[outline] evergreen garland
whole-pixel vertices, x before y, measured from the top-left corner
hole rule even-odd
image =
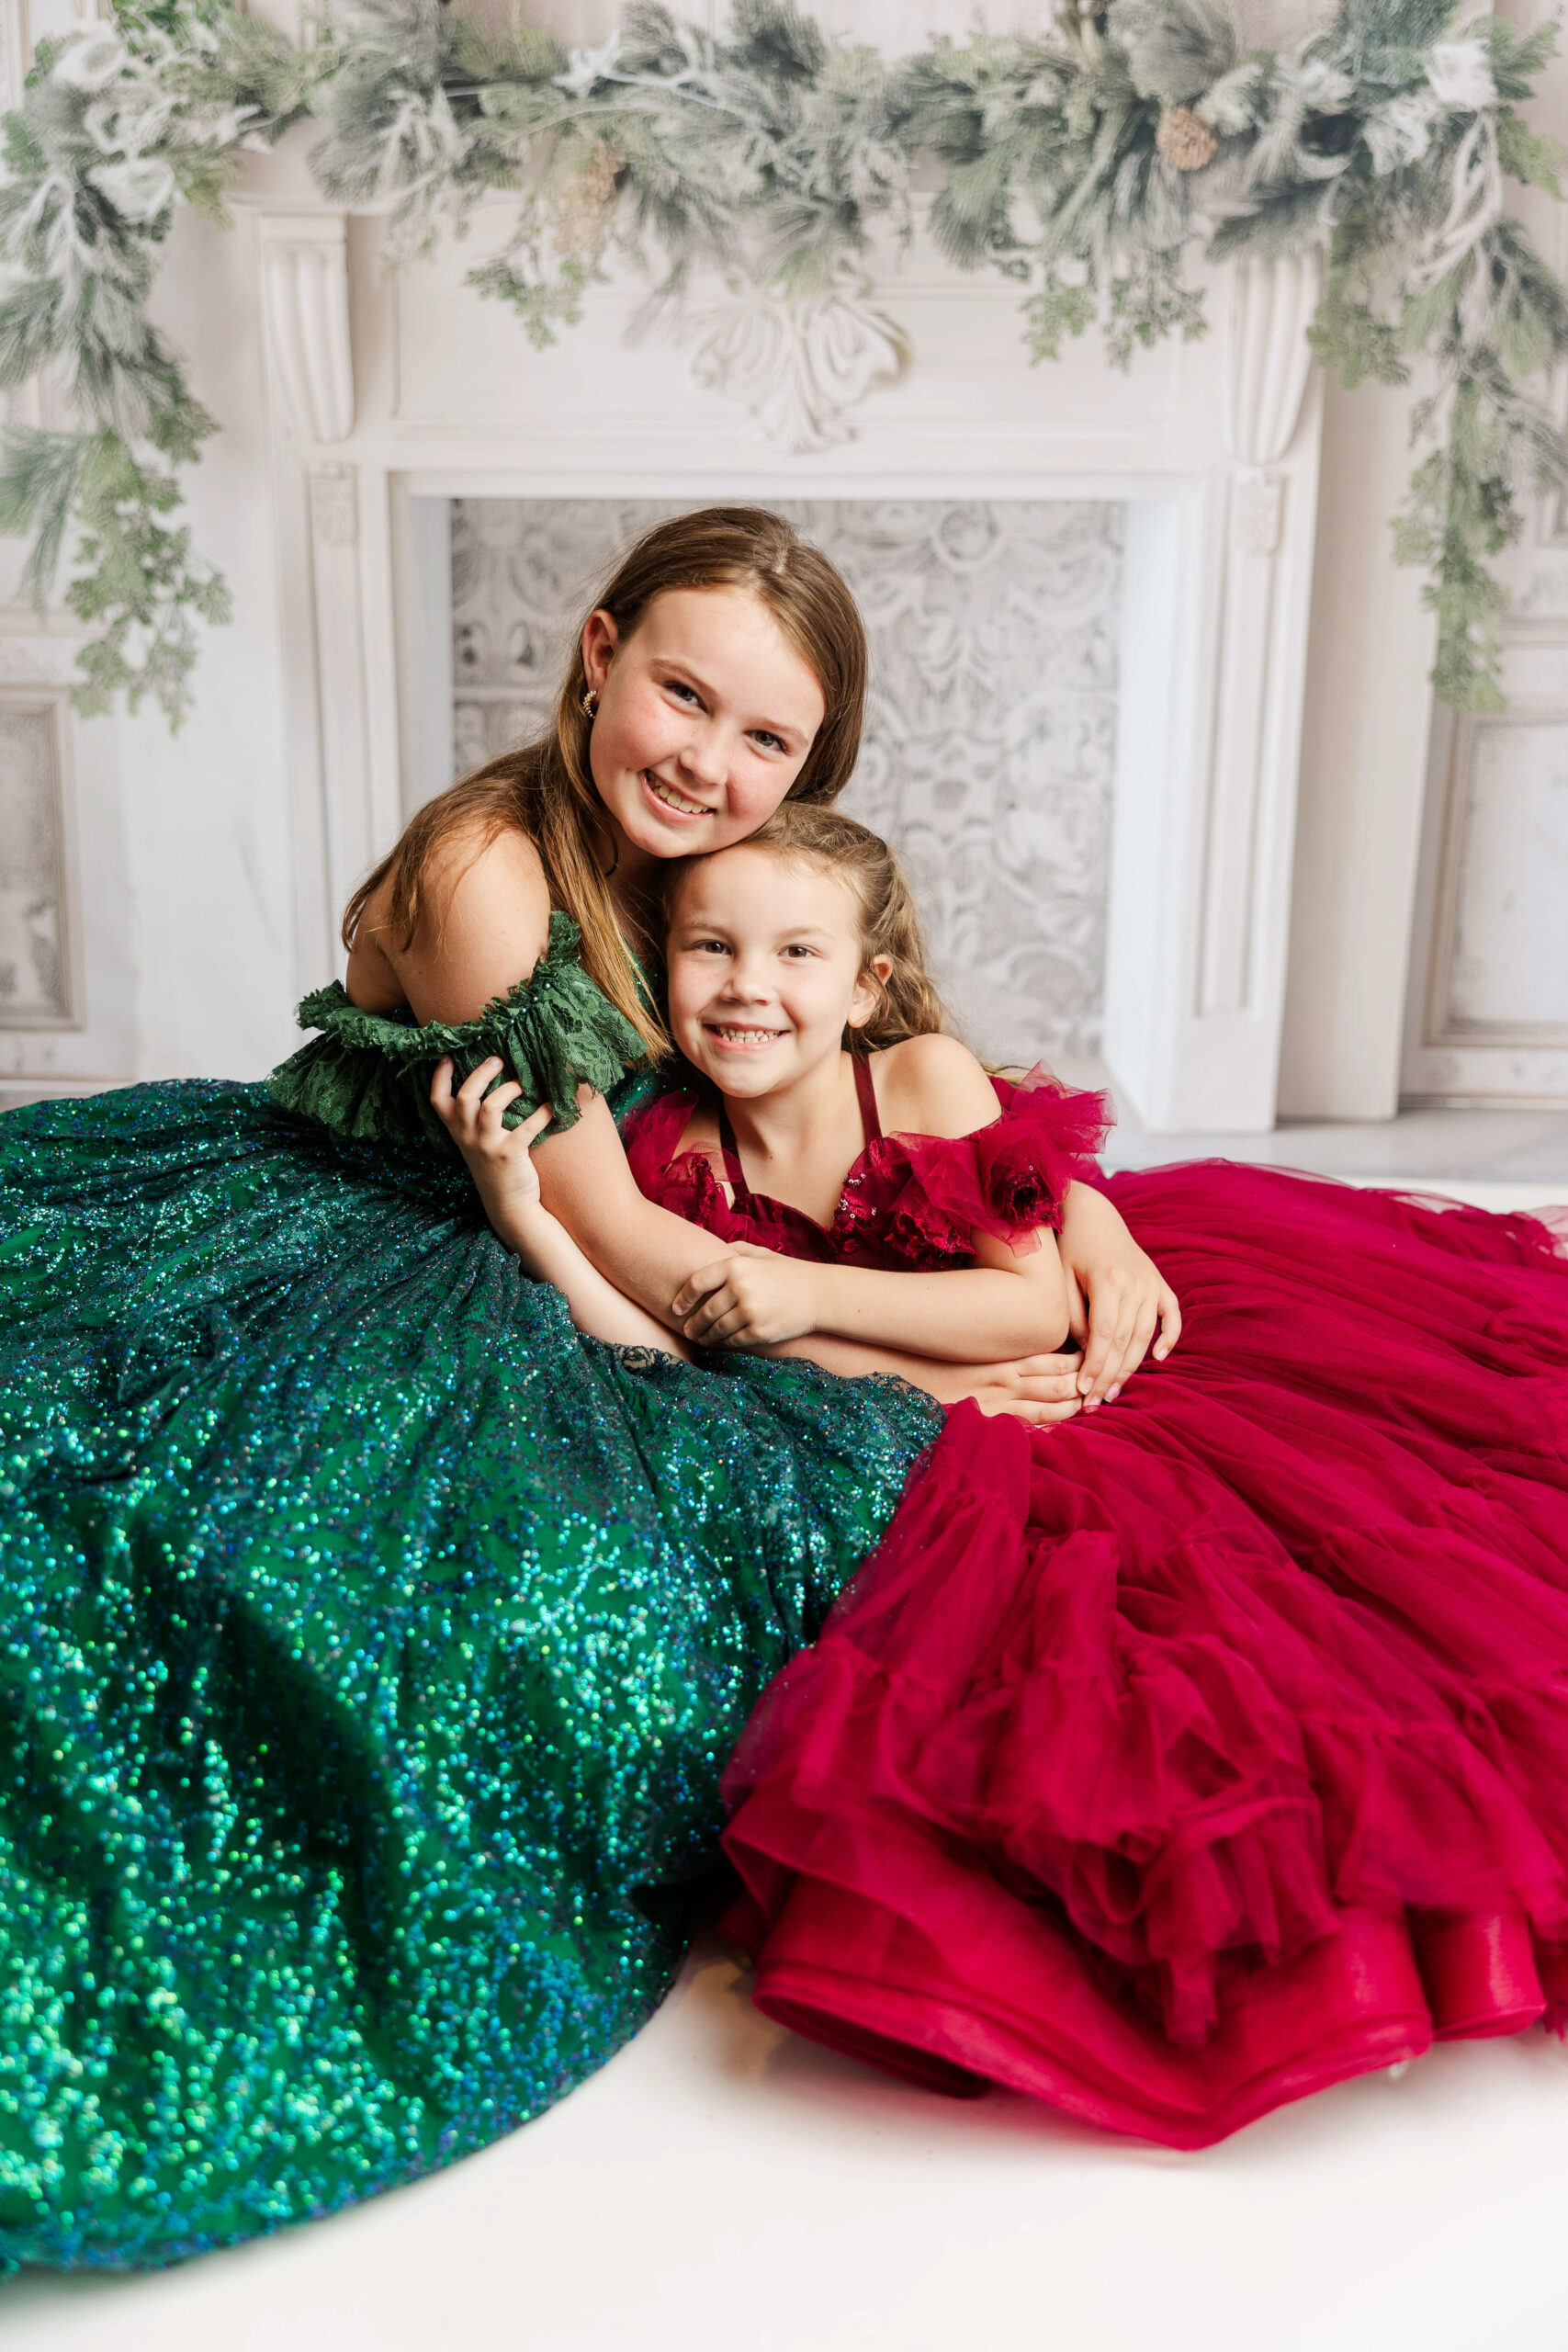
[[[146,318],[146,306],[177,198],[223,222],[222,191],[238,171],[243,145],[277,132],[299,111],[311,66],[280,34],[224,6],[204,16],[180,6],[123,10],[118,31],[101,27],[63,44],[40,44],[22,108],[5,117],[0,213],[0,260],[9,282],[0,299],[0,388],[40,376],[78,424],[73,430],[12,429],[0,467],[0,531],[31,538],[23,582],[42,610],[66,555],[73,562],[65,605],[97,631],[79,655],[78,707],[101,712],[123,688],[133,709],[150,693],[176,725],[187,707],[196,651],[195,621],[228,618],[224,582],[191,552],[189,530],[166,521],[180,506],[178,469],[195,460],[216,423],[191,395],[180,358]]]
[[[0,530],[29,536],[27,582],[41,605],[68,560],[67,606],[98,631],[82,652],[81,707],[152,694],[176,724],[188,704],[197,621],[226,618],[227,593],[176,524],[178,474],[214,427],[145,309],[176,200],[216,218],[244,154],[310,113],[324,126],[311,165],[327,196],[386,211],[389,261],[425,252],[498,191],[516,203],[510,238],[469,279],[513,308],[536,346],[569,326],[613,254],[650,277],[650,311],[679,302],[694,271],[710,265],[799,300],[858,273],[876,228],[908,237],[911,161],[934,156],[942,170],[931,225],[952,261],[1018,280],[1030,353],[1046,360],[1098,320],[1115,365],[1167,335],[1203,333],[1202,300],[1182,274],[1194,247],[1213,260],[1325,248],[1328,266],[1312,345],[1343,380],[1402,383],[1423,355],[1432,381],[1416,413],[1418,461],[1394,537],[1400,560],[1425,567],[1440,628],[1435,685],[1456,708],[1497,709],[1503,590],[1490,566],[1519,529],[1526,499],[1568,481],[1568,450],[1536,386],[1568,352],[1568,297],[1502,202],[1506,177],[1557,193],[1555,146],[1528,130],[1517,109],[1552,51],[1552,28],[1525,38],[1491,17],[1455,25],[1455,0],[1346,0],[1333,26],[1286,51],[1243,51],[1224,0],[1061,0],[1048,35],[942,40],[897,69],[866,48],[829,42],[788,0],[739,0],[724,40],[642,5],[602,51],[569,51],[537,29],[487,36],[439,0],[363,0],[299,46],[225,0],[118,0],[118,25],[40,47],[22,108],[6,118],[0,203],[0,385],[44,376],[78,421],[71,430],[13,430],[0,463]]]

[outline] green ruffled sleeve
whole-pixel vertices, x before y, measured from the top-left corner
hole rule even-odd
[[[440,1058],[451,1056],[458,1083],[490,1056],[498,1056],[525,1091],[502,1115],[508,1127],[518,1125],[547,1100],[560,1128],[577,1122],[577,1090],[583,1082],[608,1095],[648,1054],[639,1035],[581,968],[579,925],[558,910],[551,917],[547,944],[530,978],[488,1004],[476,1019],[459,1024],[424,1023],[365,1012],[353,1004],[338,982],[307,996],[299,1009],[299,1024],[321,1032],[270,1074],[269,1091],[280,1105],[345,1137],[365,1142],[426,1140],[447,1151],[455,1148],[428,1101],[432,1075]]]

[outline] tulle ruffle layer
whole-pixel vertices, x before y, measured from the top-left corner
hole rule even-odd
[[[1568,2007],[1568,1272],[1540,1225],[1213,1164],[1116,1180],[1117,1204],[1183,1296],[1188,1332],[1168,1365],[1141,1372],[1117,1406],[1048,1434],[961,1408],[816,1650],[795,1662],[766,1696],[730,1769],[728,1847],[747,1890],[731,1923],[758,1956],[761,2005],[802,2030],[953,2088],[1001,2081],[1117,2129],[1197,2146],[1302,2091],[1425,2048],[1434,2036],[1507,2031]]]

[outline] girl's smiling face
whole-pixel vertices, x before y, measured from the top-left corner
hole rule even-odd
[[[877,978],[892,968],[886,956],[865,966],[858,902],[852,888],[818,865],[742,843],[694,865],[677,883],[667,947],[670,1025],[678,1048],[727,1096],[759,1097],[773,1093],[840,1053],[845,1028],[863,1025],[878,1002]]]
[[[826,711],[821,685],[759,597],[741,589],[671,590],[654,597],[634,631],[621,638],[611,615],[597,609],[585,625],[581,647],[588,684],[599,696],[589,745],[592,772],[624,873],[654,860],[707,853],[742,840],[773,813],[800,773]]]

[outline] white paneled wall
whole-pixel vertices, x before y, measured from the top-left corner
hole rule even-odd
[[[1403,1090],[1407,1100],[1568,1103],[1568,495],[1538,501],[1506,563],[1511,603],[1504,624],[1506,717],[1476,720],[1442,718],[1433,732],[1420,882],[1405,1019]],[[1568,266],[1568,227],[1562,211],[1530,190],[1512,199],[1561,275]],[[1568,136],[1568,60],[1560,57],[1541,82],[1534,120],[1561,141]],[[1550,0],[1515,0],[1504,12],[1524,25],[1556,16]],[[1560,414],[1568,413],[1568,381],[1556,388]]]

